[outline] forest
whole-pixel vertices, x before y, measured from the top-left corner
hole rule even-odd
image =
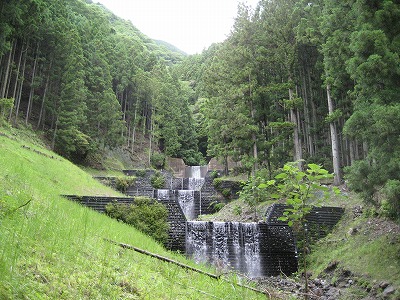
[[[394,218],[400,218],[400,62],[400,2],[395,0],[351,0],[343,1],[261,0],[256,8],[239,5],[234,25],[225,41],[211,46],[200,54],[186,55],[146,36],[130,22],[120,19],[101,5],[88,0],[7,0],[0,3],[0,116],[3,124],[30,126],[44,134],[54,150],[75,162],[83,163],[89,156],[107,149],[122,147],[133,152],[139,137],[146,137],[148,159],[163,156],[183,158],[187,165],[204,164],[209,157],[218,157],[227,168],[229,159],[241,163],[233,172],[270,178],[288,161],[319,164],[335,174],[334,185],[345,184],[375,206],[382,215]]]

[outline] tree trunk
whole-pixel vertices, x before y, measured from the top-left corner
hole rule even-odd
[[[34,92],[34,83],[36,71],[37,64],[39,53],[39,43],[37,43],[36,52],[33,69],[32,74],[31,85],[28,103],[27,109],[26,113],[25,124],[28,125],[28,122],[32,108]]]
[[[17,102],[16,104],[17,99],[16,92],[17,94],[17,89],[19,78],[20,69],[22,61],[23,47],[23,45],[21,45],[21,48],[18,61],[18,65],[16,75],[14,86],[13,93],[12,97],[15,99],[14,104],[15,107],[17,107]],[[11,109],[10,112],[9,118],[9,122],[11,122],[12,115],[13,109]]]
[[[151,165],[151,159],[152,151],[152,147],[153,125],[154,125],[153,122],[155,111],[155,109],[152,109],[152,113],[150,117],[150,122],[149,139],[149,150],[148,163],[150,167]]]
[[[43,115],[44,107],[46,96],[48,89],[50,77],[50,71],[52,67],[53,59],[53,57],[50,61],[49,70],[48,68],[48,73],[47,77],[43,94],[42,99],[40,111],[37,125],[37,129],[39,128],[42,121]]]
[[[133,123],[132,128],[132,134],[131,149],[133,153],[134,150],[135,139],[136,125],[136,119],[137,115],[138,105],[137,101],[135,106],[134,115]]]
[[[298,163],[299,169],[301,170],[303,169],[301,159],[302,161],[302,146],[301,141],[299,135],[299,130],[296,112],[294,107],[290,108],[290,119],[294,126],[293,140],[294,142],[294,160],[299,162]],[[293,100],[293,92],[291,88],[289,90],[289,100]]]
[[[27,52],[29,45],[28,43],[24,52],[24,59],[22,67],[22,71],[21,78],[19,86],[17,93],[16,100],[16,108],[14,124],[16,125],[18,122],[18,117],[21,100],[22,94],[23,85],[24,81],[25,71],[27,56]]]
[[[254,176],[256,171],[258,168],[258,156],[257,141],[257,137],[255,132],[252,133],[253,153],[254,162],[253,166],[252,175]],[[251,76],[249,73],[249,91],[250,103],[251,117],[254,122],[255,120],[255,110],[253,101],[252,96],[251,80]]]
[[[311,121],[309,109],[309,97],[312,93],[312,90],[309,94],[308,91],[308,87],[307,85],[305,73],[308,71],[304,70],[304,74],[302,74],[303,80],[303,93],[304,105],[303,103],[304,111],[305,127],[304,134],[309,156],[312,157],[316,154],[314,152],[314,148],[313,143],[314,145],[313,137],[311,133],[311,129],[310,127]]]
[[[338,139],[336,125],[333,120],[331,123],[330,121],[330,133],[331,139],[332,157],[333,161],[334,177],[334,185],[340,185],[341,181],[340,164],[340,155],[338,143]],[[331,115],[334,111],[333,101],[332,100],[330,90],[330,84],[328,84],[326,88],[327,92],[328,106],[328,111]]]
[[[58,125],[58,115],[57,118],[55,122],[55,128],[53,134],[52,142],[51,145],[51,149],[54,150],[55,146],[55,142],[57,133]]]
[[[14,41],[12,44],[12,45],[11,49],[10,49],[7,61],[7,63],[4,75],[4,80],[3,80],[1,89],[0,98],[5,98],[6,89],[8,81],[8,79],[10,71],[11,59],[14,45]]]
[[[8,98],[10,86],[11,86],[12,76],[12,69],[10,70],[10,74],[9,76],[7,85],[5,95],[6,98]],[[13,63],[15,60],[15,56],[17,45],[16,47],[16,42],[14,43],[13,41],[12,48],[12,55],[11,62]],[[12,109],[11,110],[12,112]]]

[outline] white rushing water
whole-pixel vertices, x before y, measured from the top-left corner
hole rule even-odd
[[[263,276],[260,257],[259,228],[258,223],[221,222],[188,221],[187,223],[186,242],[186,253],[192,257],[197,262],[208,262],[213,264],[218,268],[228,269],[232,268],[253,278]]]

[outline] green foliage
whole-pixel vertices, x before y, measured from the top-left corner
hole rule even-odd
[[[382,216],[390,218],[400,220],[400,180],[388,180],[385,185],[382,191],[383,195],[386,198],[381,202],[380,213]]]
[[[234,205],[233,212],[234,214],[238,216],[242,214],[242,210],[241,206],[237,205],[235,207]]]
[[[123,193],[126,193],[127,188],[135,183],[136,178],[133,176],[121,176],[116,178],[116,182],[115,182],[117,190]]]
[[[340,109],[336,109],[333,113],[327,115],[325,119],[326,124],[327,123],[331,123],[337,121],[342,117],[343,113]]]
[[[228,198],[230,197],[232,193],[230,189],[228,188],[224,188],[221,192],[224,197],[224,198]]]
[[[209,207],[215,212],[217,212],[221,210],[225,205],[225,203],[217,201],[214,201],[210,203]]]
[[[299,169],[298,162],[284,164],[282,172],[276,175],[274,180],[270,180],[264,183],[259,185],[259,188],[270,189],[277,191],[277,195],[273,194],[269,196],[272,198],[284,198],[289,208],[285,209],[283,216],[279,218],[280,220],[287,221],[289,226],[297,225],[304,226],[305,222],[305,217],[311,210],[313,206],[318,206],[322,200],[326,198],[330,195],[330,191],[328,187],[322,185],[322,182],[333,178],[334,176],[320,166],[315,164],[307,164],[307,168],[304,172]],[[334,188],[335,192],[339,192],[338,188]]]
[[[139,170],[135,170],[135,175],[138,177],[145,177],[146,173],[146,170],[145,169],[141,169]]]
[[[355,162],[350,168],[346,168],[346,177],[349,187],[356,192],[360,193],[366,203],[374,205],[376,211],[380,211],[383,215],[394,219],[399,218],[399,206],[398,201],[399,191],[398,187],[399,177],[398,172],[400,171],[397,163],[396,152],[391,155],[388,152],[384,164],[378,164],[377,161],[373,161],[363,160]]]
[[[210,176],[213,180],[217,178],[218,176],[219,178],[219,172],[216,170],[212,170],[210,174]]]
[[[165,179],[161,172],[157,171],[150,177],[152,187],[156,189],[162,189],[165,185]]]
[[[4,119],[7,113],[9,113],[14,104],[14,98],[0,98],[0,117]]]
[[[154,168],[159,169],[163,169],[165,166],[166,159],[165,155],[161,153],[153,152],[151,156],[151,164]]]
[[[219,189],[221,187],[223,179],[221,178],[214,178],[213,181],[213,186],[217,189]]]
[[[164,205],[151,198],[143,197],[136,197],[133,204],[128,205],[115,202],[107,204],[106,209],[106,214],[113,218],[120,220],[135,227],[142,232],[152,237],[157,241],[161,243],[166,243],[168,236],[169,225],[167,221],[168,217],[168,211]]]
[[[251,208],[255,209],[258,204],[267,200],[270,198],[277,198],[272,195],[266,195],[265,188],[273,184],[274,182],[266,179],[270,177],[269,171],[266,169],[258,170],[255,176],[250,177],[248,181],[243,184],[242,189],[239,193],[239,197],[245,201]]]

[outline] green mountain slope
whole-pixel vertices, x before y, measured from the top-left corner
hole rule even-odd
[[[49,151],[24,132],[8,129],[0,129],[0,299],[209,299],[265,299],[265,296],[223,281],[219,281],[197,273],[186,271],[179,267],[106,242],[105,238],[125,243],[195,266],[193,262],[186,260],[183,256],[169,252],[149,238],[129,226],[118,222],[98,213],[62,198],[59,194],[100,195],[119,195],[95,181],[86,173],[68,161]]]

